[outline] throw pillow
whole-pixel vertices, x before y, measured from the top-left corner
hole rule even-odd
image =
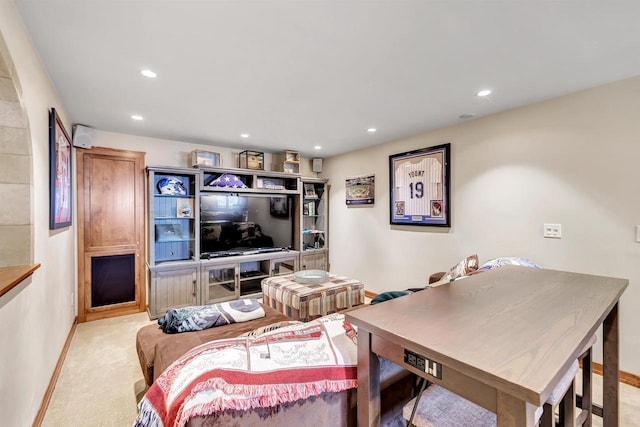
[[[441,281],[452,281],[457,279],[461,277],[467,276],[478,269],[479,263],[477,254],[474,254],[463,259],[457,264],[453,267],[442,277]]]

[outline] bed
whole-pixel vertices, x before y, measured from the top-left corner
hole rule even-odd
[[[312,395],[301,395],[299,399],[284,401],[276,397],[276,404],[259,407],[228,407],[210,411],[204,416],[189,416],[176,425],[186,425],[191,427],[220,426],[272,426],[293,425],[302,426],[309,425],[356,426],[356,388],[354,367],[350,384],[346,379],[342,382],[343,388],[328,388]],[[168,387],[164,382],[178,375],[171,371],[176,369],[174,365],[181,365],[186,356],[197,353],[203,348],[215,349],[219,345],[221,349],[239,340],[238,336],[258,328],[269,329],[272,324],[298,323],[270,307],[263,305],[266,316],[252,321],[208,329],[203,331],[175,334],[165,334],[155,325],[144,326],[138,333],[136,343],[141,366],[147,385],[151,386],[141,402],[160,398],[156,395]],[[409,372],[394,364],[385,360],[381,360],[381,387],[384,398],[383,414],[391,415],[397,413],[410,398],[414,389],[415,379]],[[144,410],[141,403],[141,414],[136,422],[138,426],[163,425],[144,416]],[[277,353],[277,347],[272,340],[270,348]],[[210,366],[207,362],[196,366]],[[266,334],[273,337],[274,331]],[[168,369],[164,376],[160,374]],[[209,352],[215,354],[221,354],[214,351]],[[196,376],[205,374],[198,372]],[[285,329],[297,328],[293,326]]]

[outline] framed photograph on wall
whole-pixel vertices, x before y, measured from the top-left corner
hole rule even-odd
[[[373,205],[375,200],[375,175],[370,175],[361,177],[347,178],[346,181],[346,205]]]
[[[390,224],[450,227],[450,187],[449,183],[450,167],[450,143],[389,156],[390,182]]]
[[[71,140],[58,115],[55,108],[51,108],[49,116],[50,184],[50,229],[57,229],[70,226],[72,222],[72,147]]]

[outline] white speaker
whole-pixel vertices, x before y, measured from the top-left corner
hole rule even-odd
[[[84,148],[88,149],[92,147],[92,145],[94,130],[91,128],[79,124],[73,126],[73,133],[72,144],[76,147]]]
[[[322,172],[322,163],[323,159],[319,158],[314,158],[312,161],[312,171],[315,172]]]

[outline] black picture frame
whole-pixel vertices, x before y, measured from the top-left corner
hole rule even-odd
[[[450,143],[439,145],[389,156],[390,186],[390,224],[395,225],[408,225],[446,227],[451,227],[451,211],[449,178],[450,174]]]
[[[289,217],[289,206],[287,197],[270,197],[270,215],[274,217],[287,218]]]
[[[49,145],[50,167],[50,221],[49,228],[52,230],[71,226],[73,209],[72,200],[72,142],[55,108],[51,108],[49,115]]]

